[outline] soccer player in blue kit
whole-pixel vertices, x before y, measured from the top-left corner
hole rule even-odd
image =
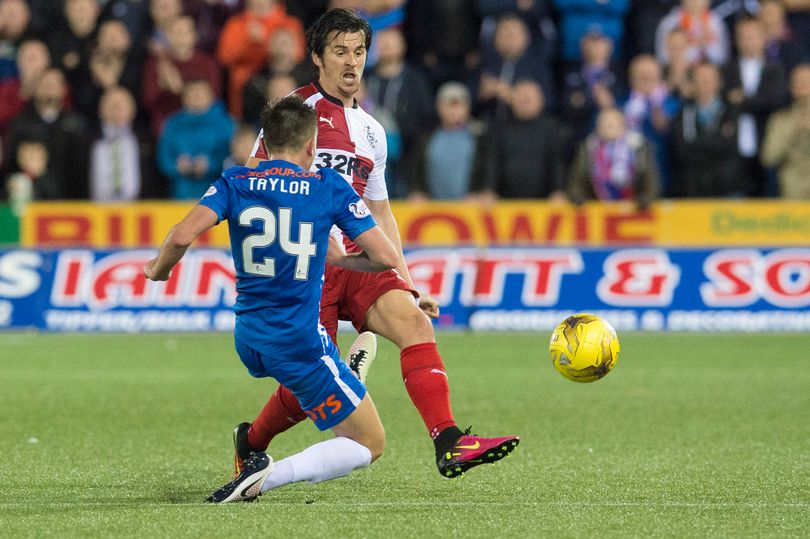
[[[252,499],[268,490],[297,481],[317,482],[340,477],[369,464],[382,454],[385,436],[379,416],[363,384],[345,364],[318,318],[325,262],[356,271],[385,271],[397,265],[397,252],[352,187],[333,169],[309,171],[315,153],[317,113],[294,95],[267,107],[262,114],[264,141],[270,157],[254,168],[236,167],[226,170],[185,218],[170,231],[157,256],[143,268],[148,279],[166,281],[190,244],[201,234],[224,219],[228,221],[232,253],[236,270],[236,322],[234,336],[237,353],[252,377],[272,377],[289,388],[319,430],[331,429],[337,437],[316,444],[276,463],[263,452],[252,453],[238,477],[212,494],[208,501],[219,503]],[[329,233],[333,223],[364,249],[362,253],[346,254],[338,249],[329,249]]]

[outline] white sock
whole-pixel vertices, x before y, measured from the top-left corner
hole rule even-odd
[[[346,437],[337,437],[312,445],[301,452],[276,462],[274,471],[269,474],[262,487],[262,492],[266,492],[284,485],[296,482],[305,481],[316,483],[344,476],[356,469],[368,466],[371,462],[371,454],[368,448]]]

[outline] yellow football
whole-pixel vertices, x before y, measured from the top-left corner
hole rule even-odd
[[[552,332],[549,349],[553,364],[557,371],[570,380],[585,383],[599,380],[609,373],[617,363],[620,349],[618,337],[613,327],[602,318],[591,314],[582,313],[568,317]]]

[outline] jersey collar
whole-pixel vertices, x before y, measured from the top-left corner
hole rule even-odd
[[[335,97],[325,92],[317,80],[313,84],[320,94],[326,99],[341,107],[345,107],[342,101]],[[353,103],[351,108],[358,109],[358,106],[356,98],[353,98]]]
[[[275,167],[279,167],[281,163],[286,167],[291,168],[297,171],[301,171],[305,170],[299,165],[282,159],[277,159],[273,160],[263,160],[258,163],[256,167],[257,169],[264,170]]]

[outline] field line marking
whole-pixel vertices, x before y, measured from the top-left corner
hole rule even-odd
[[[361,507],[444,506],[448,507],[467,506],[481,506],[562,507],[584,506],[591,507],[673,507],[696,508],[762,508],[777,507],[810,508],[810,502],[784,502],[780,503],[760,502],[603,502],[596,503],[580,502],[539,502],[461,501],[455,502],[423,501],[412,501],[388,502],[380,501],[378,502],[351,502],[353,507]],[[136,501],[106,502],[80,501],[78,502],[0,502],[0,508],[43,507],[155,507],[200,506],[211,505],[203,502],[140,502]],[[292,506],[305,505],[305,501],[278,501],[266,500],[265,504]],[[317,501],[313,504],[324,506],[346,506],[346,501]]]

